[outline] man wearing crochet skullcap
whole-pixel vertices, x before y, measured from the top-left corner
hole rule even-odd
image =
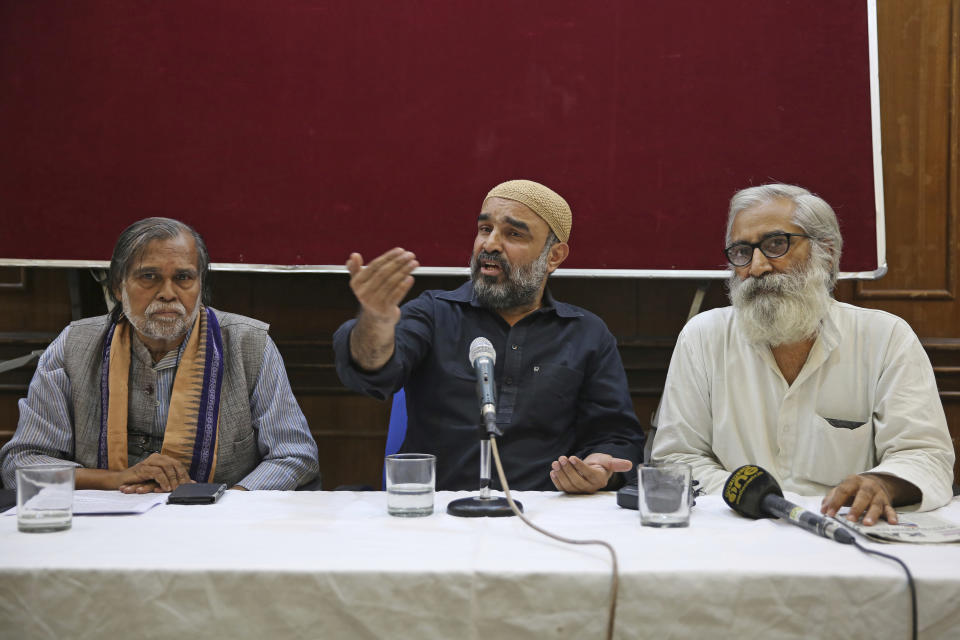
[[[431,290],[399,307],[411,287],[418,263],[414,253],[396,247],[365,265],[360,254],[352,253],[347,262],[351,287],[361,306],[358,317],[343,324],[334,335],[337,371],[344,384],[356,391],[384,400],[403,388],[409,422],[401,451],[437,454],[436,487],[445,490],[471,490],[477,488],[480,449],[475,375],[468,356],[471,341],[481,336],[490,340],[496,352],[497,426],[504,434],[497,439],[508,483],[516,489],[589,493],[621,486],[642,454],[643,436],[632,405],[615,339],[597,315],[554,299],[546,287],[548,278],[568,256],[573,213],[565,200],[551,189],[530,180],[510,180],[494,187],[482,202],[470,265],[471,279],[453,291]]]

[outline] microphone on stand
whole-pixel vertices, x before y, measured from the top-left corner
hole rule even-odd
[[[755,519],[767,517],[779,518],[817,535],[845,544],[853,544],[855,540],[852,534],[841,525],[820,515],[809,511],[784,499],[781,489],[773,477],[766,470],[754,465],[744,465],[735,470],[728,479],[722,493],[724,501],[737,513]]]
[[[501,517],[515,515],[504,497],[494,497],[490,495],[491,462],[490,449],[490,435],[498,436],[503,435],[496,425],[496,402],[494,378],[494,369],[496,353],[490,341],[484,337],[477,337],[470,344],[469,359],[476,375],[476,390],[480,411],[479,427],[480,431],[480,495],[451,501],[447,507],[447,514],[463,517]],[[514,500],[518,510],[522,511],[522,505]]]
[[[476,376],[476,391],[480,409],[482,423],[481,428],[488,434],[498,436],[502,435],[496,424],[496,406],[494,376],[494,368],[496,357],[496,353],[490,341],[483,337],[478,337],[471,342],[469,353],[469,360],[474,369]]]

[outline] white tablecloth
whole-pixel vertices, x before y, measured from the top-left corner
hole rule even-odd
[[[387,516],[382,492],[228,492],[217,505],[195,506],[162,505],[141,516],[76,517],[69,531],[43,534],[18,533],[15,517],[0,517],[0,636],[17,638],[212,637],[285,639],[290,638],[601,638],[605,627],[610,561],[603,548],[564,545],[532,531],[517,519],[461,519],[445,515],[446,502],[468,493],[438,492],[434,516],[406,520]],[[619,553],[621,579],[616,630],[617,638],[909,638],[909,597],[900,566],[774,520],[749,521],[729,510],[718,496],[699,497],[688,529],[641,529],[637,512],[618,508],[613,494],[582,496],[528,492],[518,494],[533,521],[564,536],[607,539]],[[921,546],[864,544],[904,559],[917,579],[921,638],[960,638],[960,545]],[[960,500],[939,511],[940,516],[960,523]],[[787,496],[815,510],[820,499]]]

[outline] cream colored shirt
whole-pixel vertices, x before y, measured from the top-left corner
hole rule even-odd
[[[833,301],[820,334],[794,384],[788,386],[768,347],[755,347],[743,337],[732,307],[709,310],[693,318],[681,332],[671,362],[656,424],[658,428],[653,447],[653,460],[691,463],[694,476],[709,493],[719,492],[734,468],[754,463],[768,470],[785,490],[805,495],[824,495],[850,474],[870,471],[893,475],[917,485],[923,495],[921,510],[934,509],[950,501],[954,453],[930,361],[908,323],[886,312],[861,308]]]

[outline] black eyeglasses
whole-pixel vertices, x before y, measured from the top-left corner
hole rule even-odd
[[[786,254],[790,249],[792,237],[810,238],[811,235],[779,232],[766,235],[758,243],[737,242],[727,247],[724,251],[728,261],[734,266],[741,267],[748,265],[752,260],[755,249],[759,248],[762,254],[767,258],[779,258]]]

